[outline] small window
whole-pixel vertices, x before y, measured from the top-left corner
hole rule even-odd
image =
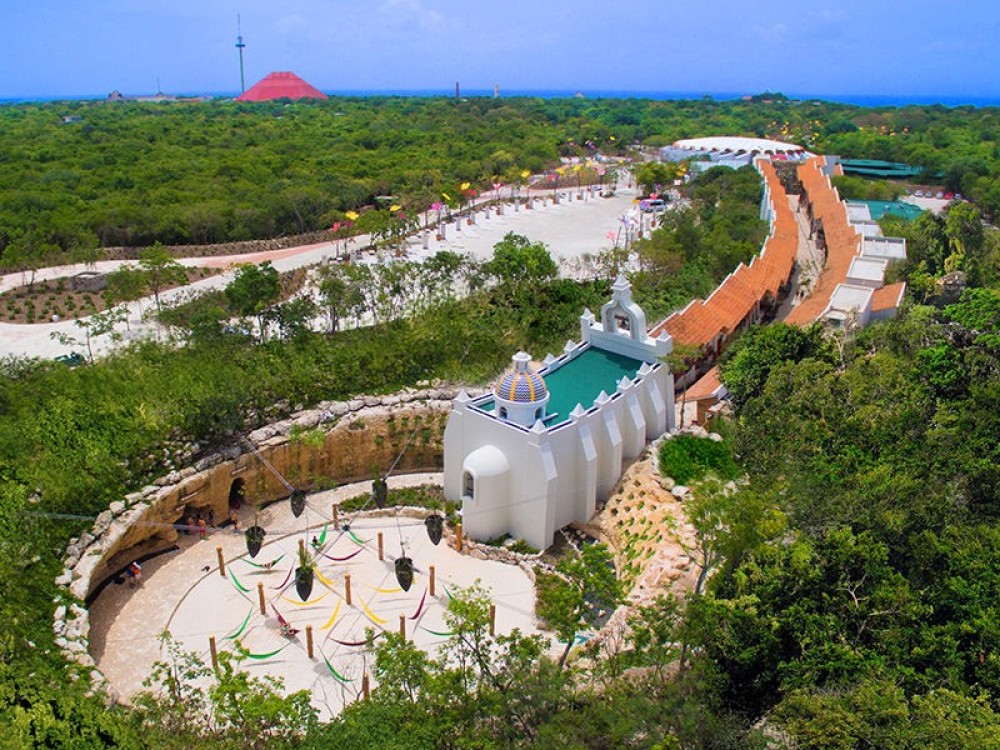
[[[464,472],[463,479],[463,497],[473,500],[475,499],[474,488],[474,476],[469,472]]]

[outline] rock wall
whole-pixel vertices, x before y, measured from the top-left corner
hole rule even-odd
[[[251,450],[250,445],[296,488],[311,490],[372,478],[373,472],[384,473],[403,452],[393,472],[440,471],[443,461],[443,431],[456,389],[441,388],[375,397],[361,397],[345,402],[326,402],[250,433],[247,445],[235,445],[200,460],[114,502],[98,516],[91,530],[69,541],[62,573],[55,581],[70,596],[55,608],[53,625],[58,646],[76,663],[91,670],[94,687],[107,687],[89,654],[89,613],[82,605],[100,584],[135,559],[170,548],[178,537],[177,524],[193,513],[212,514],[218,522],[228,519],[230,494],[235,484],[243,486],[244,502],[266,504],[290,495],[289,490]]]

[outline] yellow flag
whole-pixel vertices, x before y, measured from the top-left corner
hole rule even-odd
[[[396,212],[400,210],[401,210],[401,206],[397,205],[393,205],[389,207],[391,212]]]

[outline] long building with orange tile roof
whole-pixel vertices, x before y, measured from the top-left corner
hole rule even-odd
[[[654,338],[664,331],[669,333],[675,343],[700,348],[702,356],[689,373],[683,376],[688,382],[696,376],[700,365],[712,362],[736,333],[745,326],[758,321],[766,310],[774,309],[787,291],[795,263],[798,244],[796,219],[789,206],[787,194],[772,163],[766,160],[757,160],[756,165],[764,180],[764,213],[770,222],[770,233],[758,255],[754,257],[749,265],[742,263],[705,300],[695,299],[683,309],[672,314],[649,332]]]
[[[838,163],[817,156],[798,166],[797,173],[804,189],[799,205],[806,210],[817,246],[824,251],[824,267],[807,295],[784,320],[801,327],[820,320],[836,325],[861,324],[894,316],[906,290],[903,282],[883,287],[884,271],[890,261],[905,257],[905,241],[881,237],[881,231],[863,216],[853,216],[830,182],[830,175],[841,173]],[[760,254],[754,257],[749,265],[741,263],[708,298],[695,300],[651,329],[653,337],[667,331],[676,343],[699,348],[702,355],[690,370],[676,378],[677,386],[687,385],[697,378],[701,370],[716,361],[723,348],[740,329],[759,320],[763,310],[778,303],[787,291],[798,253],[798,224],[773,164],[763,159],[755,163],[764,178],[766,215],[770,222],[771,230]],[[713,367],[690,388],[695,395],[705,394],[706,403],[715,400],[724,388],[718,380],[718,367]]]
[[[896,258],[905,257],[905,242],[885,238],[871,239],[881,234],[876,224],[873,230],[863,218],[853,218],[847,205],[830,182],[830,166],[824,156],[814,158],[799,166],[797,172],[803,187],[802,204],[807,212],[818,241],[825,253],[824,267],[806,297],[789,313],[786,323],[802,326],[821,320],[840,326],[853,317],[856,324],[865,325],[873,315],[875,288],[882,286],[882,279],[873,280],[868,275],[862,276],[861,271],[871,265],[858,260],[871,257],[889,257],[869,250],[880,243],[893,246]],[[897,304],[889,310],[882,309],[877,317],[886,317],[892,314],[902,296],[902,290],[896,290]],[[884,294],[877,299],[883,305],[893,296]]]

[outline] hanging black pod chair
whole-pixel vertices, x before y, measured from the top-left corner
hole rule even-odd
[[[300,600],[304,601],[308,600],[313,588],[314,578],[314,571],[312,566],[298,566],[295,571],[295,587]]]
[[[388,488],[386,480],[383,478],[378,478],[373,480],[372,489],[372,498],[379,509],[383,509],[387,503],[388,495]]]
[[[405,556],[401,556],[395,560],[395,572],[397,580],[400,586],[404,591],[408,591],[412,585],[414,574],[413,563],[411,559]]]
[[[429,538],[435,546],[441,541],[443,530],[443,517],[437,514],[433,514],[425,518],[425,525]]]
[[[303,490],[294,489],[290,497],[290,506],[294,517],[299,517],[305,509],[306,501],[306,494]]]
[[[266,535],[266,530],[262,527],[256,524],[245,529],[245,538],[247,550],[251,558],[255,558],[261,549],[264,538]]]

